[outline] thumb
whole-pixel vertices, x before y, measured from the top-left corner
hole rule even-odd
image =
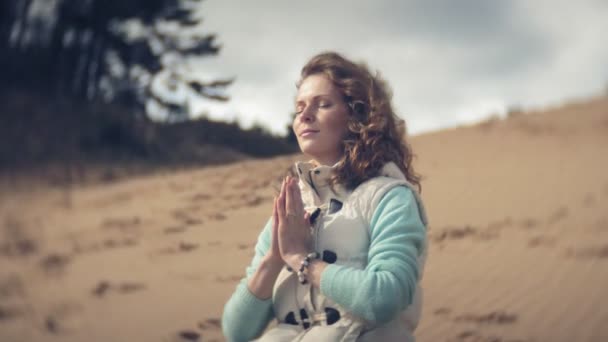
[[[275,239],[277,238],[278,226],[279,226],[277,208],[277,199],[275,196],[274,203],[273,211],[272,226],[272,238]]]
[[[304,218],[306,222],[306,223],[310,225],[310,220],[311,214],[307,212],[305,212],[304,217]]]

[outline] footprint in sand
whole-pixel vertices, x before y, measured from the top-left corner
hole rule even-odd
[[[33,227],[27,226],[19,220],[8,217],[5,221],[1,231],[0,232],[0,255],[11,257],[25,257],[37,253],[39,249],[39,242],[37,238],[38,234]]]
[[[102,198],[94,201],[90,204],[93,206],[99,208],[101,208],[113,205],[114,206],[118,205],[125,202],[130,201],[132,198],[132,194],[128,192],[124,192],[122,193],[118,193],[110,196],[106,198]]]
[[[242,279],[242,276],[238,275],[233,275],[229,276],[218,276],[214,279],[218,282],[225,283],[233,283],[237,282]]]
[[[198,193],[188,198],[192,202],[194,202],[196,203],[209,200],[213,197],[211,195],[204,193]]]
[[[193,188],[193,184],[181,184],[173,181],[168,183],[168,186],[171,191],[178,192],[182,192]]]
[[[603,245],[599,246],[590,246],[575,248],[570,247],[566,249],[565,254],[566,257],[572,257],[584,259],[603,258],[608,258],[608,245]]]
[[[254,191],[260,189],[267,189],[271,184],[273,180],[274,179],[265,179],[252,185],[252,188]]]
[[[246,199],[244,205],[248,207],[254,207],[258,206],[263,203],[267,201],[270,202],[270,200],[272,199],[259,196],[254,196],[251,196]]]
[[[479,314],[469,313],[460,315],[454,318],[454,322],[470,322],[480,324],[497,324],[501,325],[506,324],[512,324],[516,322],[518,317],[516,314],[509,313],[505,311],[495,311],[485,314]]]
[[[530,230],[528,229],[533,229],[537,227],[539,223],[536,219],[530,218],[528,218],[521,221],[520,222],[520,226],[525,229]]]
[[[145,284],[136,282],[124,282],[116,284],[112,284],[108,281],[103,280],[98,282],[98,283],[92,291],[92,295],[97,297],[101,297],[105,296],[108,292],[115,292],[119,293],[124,294],[130,293],[142,290],[146,288]]]
[[[448,316],[450,315],[452,310],[450,308],[444,307],[439,307],[441,308],[437,308],[433,313],[434,315],[441,316]]]
[[[490,222],[486,227],[485,230],[489,232],[499,232],[505,227],[511,225],[511,221],[510,217],[508,217],[501,221]]]
[[[24,284],[20,277],[16,274],[10,274],[0,278],[0,302],[5,304],[7,300],[14,297],[21,298],[24,296]]]
[[[482,241],[493,240],[499,238],[500,236],[499,232],[487,230],[482,230],[477,234],[475,238],[478,240]]]
[[[217,330],[221,329],[221,320],[217,318],[208,318],[203,322],[199,322],[198,325],[199,329],[204,330]]]
[[[544,236],[540,235],[542,236],[538,236],[531,238],[528,242],[528,247],[534,248],[537,247],[541,246],[552,247],[556,244],[556,238],[552,237]]]
[[[454,337],[446,339],[447,342],[464,342],[462,341],[469,342],[532,342],[532,340],[518,339],[505,338],[497,336],[489,335],[486,336],[474,330],[465,330],[460,333]]]
[[[595,229],[594,230],[601,232],[608,232],[608,218],[605,217],[598,220],[597,220],[594,226]]]
[[[482,335],[481,335],[476,331],[471,330],[467,330],[460,333],[454,337],[447,340],[448,342],[459,341],[482,341]]]
[[[72,253],[77,254],[88,253],[101,252],[105,250],[117,248],[122,248],[133,247],[137,245],[139,241],[134,238],[130,237],[124,238],[107,238],[101,241],[83,243],[76,238],[72,238],[72,248],[71,246]]]
[[[196,243],[192,243],[184,242],[183,241],[179,243],[178,248],[179,250],[183,252],[188,252],[197,249],[199,246],[200,245]]]
[[[24,283],[21,278],[16,274],[9,274],[0,278],[0,323],[20,317],[26,314],[26,310],[22,306],[25,299],[25,288]]]
[[[166,234],[171,234],[182,233],[186,231],[188,227],[184,226],[170,226],[172,227],[167,227],[162,231]]]
[[[200,333],[190,330],[184,330],[177,333],[178,338],[177,341],[201,341],[202,337]]]
[[[51,316],[47,316],[45,319],[45,324],[44,322],[45,328],[46,330],[51,333],[56,334],[60,332],[60,325],[58,321],[55,317]]]
[[[135,227],[140,226],[141,220],[137,215],[132,217],[114,218],[107,218],[100,224],[102,229],[117,230],[122,232],[129,231],[133,231]]]
[[[549,224],[553,224],[567,217],[569,213],[567,207],[560,207],[554,212],[550,215],[547,221]]]
[[[477,229],[470,226],[463,227],[449,227],[445,228],[440,232],[439,232],[432,237],[435,242],[441,242],[445,240],[457,240],[462,239],[466,237],[473,236],[477,234]]]
[[[200,244],[196,243],[191,243],[183,241],[180,241],[177,247],[172,246],[163,248],[157,251],[158,254],[174,254],[190,252],[198,248]]]
[[[241,250],[250,249],[254,247],[255,245],[255,243],[249,243],[247,244],[238,244],[237,247],[240,251]]]
[[[226,220],[227,217],[224,214],[220,213],[214,213],[209,215],[208,214],[208,218],[212,220],[221,221]]]
[[[62,274],[67,266],[71,261],[71,257],[69,255],[58,253],[50,253],[40,261],[40,266],[47,274],[54,275]]]
[[[189,329],[185,329],[178,332],[173,340],[173,341],[177,342],[182,341],[202,341],[202,334],[196,331]],[[217,318],[210,318],[198,323],[198,327],[201,331],[210,330],[217,330],[221,329],[221,320]]]
[[[597,201],[595,195],[591,193],[587,193],[585,196],[584,200],[583,198],[583,203],[584,207],[588,208],[593,207],[596,203]]]
[[[44,329],[48,332],[54,334],[59,334],[73,330],[79,326],[80,313],[82,312],[82,308],[79,304],[65,302],[61,303],[58,303],[52,306],[49,311],[45,314],[44,325]]]
[[[176,219],[182,223],[186,225],[198,225],[203,223],[202,219],[196,218],[191,216],[186,209],[177,209],[172,212],[172,216]]]
[[[102,245],[107,249],[136,246],[138,242],[138,241],[132,238],[116,239],[114,239],[110,238],[103,241]]]
[[[2,321],[6,321],[17,318],[23,315],[23,311],[19,308],[14,306],[10,306],[2,304],[1,306],[0,304],[0,324]]]

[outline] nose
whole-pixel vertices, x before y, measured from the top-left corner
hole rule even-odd
[[[308,106],[303,109],[299,116],[299,120],[302,122],[308,123],[313,122],[315,117],[314,112],[314,108],[311,107],[313,106]]]

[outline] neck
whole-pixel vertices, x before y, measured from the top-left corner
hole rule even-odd
[[[312,161],[312,163],[316,166],[326,165],[327,166],[332,166],[336,164],[339,160],[339,158],[313,158]]]

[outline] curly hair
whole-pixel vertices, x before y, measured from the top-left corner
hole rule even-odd
[[[378,73],[372,74],[366,64],[353,62],[334,52],[325,52],[312,57],[302,69],[300,81],[296,84],[298,88],[306,77],[316,74],[323,74],[340,90],[349,109],[349,115],[347,123],[348,132],[343,141],[343,156],[339,161],[330,181],[334,186],[337,182],[352,190],[365,181],[378,175],[385,164],[392,161],[400,168],[406,179],[421,191],[420,176],[414,172],[412,165],[413,154],[410,146],[406,139],[406,126],[405,121],[401,119],[394,113],[391,103],[392,93],[386,82]]]

